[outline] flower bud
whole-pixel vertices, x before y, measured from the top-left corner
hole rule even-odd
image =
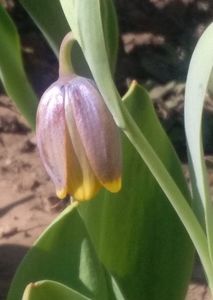
[[[97,89],[94,82],[79,76],[73,76],[68,79],[60,79],[51,85],[44,93],[40,101],[37,113],[37,123],[36,128],[37,142],[40,155],[46,170],[56,186],[56,193],[59,198],[63,198],[67,195],[71,195],[75,199],[81,201],[90,199],[95,196],[98,191],[102,186],[112,192],[119,192],[121,185],[121,154],[119,133],[116,125],[101,95]]]

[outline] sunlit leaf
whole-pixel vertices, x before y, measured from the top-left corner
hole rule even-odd
[[[53,281],[45,280],[47,281],[42,281],[34,283],[31,283],[26,287],[22,300],[45,300],[49,299],[54,300],[90,300],[90,298],[86,297],[83,295],[68,287],[57,282]]]
[[[101,192],[95,200],[79,207],[79,211],[85,222],[101,260],[109,271],[113,273],[124,295],[129,299],[168,299],[179,300],[184,298],[191,272],[193,257],[193,247],[184,228],[165,195],[152,175],[133,147],[123,135],[123,187],[120,193],[113,195],[105,191]],[[145,89],[134,83],[124,101],[146,138],[153,147],[180,188],[185,196],[189,196],[189,194],[180,164],[168,139],[160,125]]]
[[[185,100],[185,127],[188,146],[190,168],[191,170],[192,185],[194,196],[194,207],[202,225],[206,224],[206,227],[208,238],[211,257],[213,258],[213,208],[208,185],[206,166],[205,166],[203,149],[202,132],[202,115],[205,97],[211,72],[213,65],[213,46],[212,42],[213,36],[213,24],[211,24],[204,32],[197,44],[191,59],[186,85]]]
[[[22,61],[20,43],[18,34],[15,25],[2,5],[0,5],[0,78],[2,81],[5,89],[10,98],[14,101],[21,112],[33,128],[35,125],[35,119],[37,104],[37,99],[30,85],[24,70]]]

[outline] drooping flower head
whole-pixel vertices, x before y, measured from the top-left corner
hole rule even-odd
[[[71,195],[75,199],[81,201],[90,199],[95,196],[101,187],[103,187],[112,192],[116,192],[120,190],[121,186],[121,154],[119,132],[114,120],[94,82],[79,76],[73,75],[69,77],[60,78],[47,89],[41,98],[37,114],[37,124],[36,128],[37,142],[40,155],[47,172],[53,181],[56,187],[56,192],[59,198],[63,198],[67,195]]]

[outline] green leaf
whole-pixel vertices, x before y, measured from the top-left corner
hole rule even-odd
[[[88,297],[105,300],[114,299],[113,293],[111,289],[110,278],[98,260],[96,254],[88,236],[86,229],[76,209],[70,206],[52,223],[38,240],[26,256],[17,271],[12,283],[7,300],[16,300],[21,299],[24,289],[28,283],[47,279],[57,281],[67,286]]]
[[[31,283],[26,287],[22,300],[45,300],[49,299],[54,300],[90,300],[90,298],[86,297],[85,296],[66,286],[54,281],[46,280],[44,281],[40,281],[35,283]]]
[[[208,184],[207,173],[204,159],[202,135],[202,115],[204,102],[209,80],[213,65],[213,46],[211,42],[213,38],[213,22],[204,32],[198,42],[191,58],[186,84],[185,101],[185,128],[188,147],[189,159],[192,182],[192,186],[194,197],[194,209],[202,225],[206,228],[211,259],[213,263],[213,207]]]
[[[190,240],[184,228],[165,195],[138,154],[128,140],[123,136],[123,187],[120,193],[114,194],[103,191],[94,200],[79,207],[80,214],[84,220],[101,260],[107,268],[114,276],[127,299],[164,299],[183,300],[191,273],[193,258],[193,248]],[[134,82],[124,102],[145,136],[155,150],[185,196],[190,199],[185,179],[182,172],[180,163],[165,133],[160,125],[146,91]]]
[[[112,288],[114,292],[115,298],[117,300],[125,300],[125,298],[121,290],[120,291],[120,287],[119,287],[117,282],[113,276],[111,276],[111,282]]]
[[[37,99],[29,83],[23,67],[19,37],[15,26],[13,22],[4,8],[0,4],[0,38],[1,42],[0,53],[0,77],[3,83],[5,89],[10,98],[15,102],[18,108],[27,120],[34,129],[35,123],[35,118],[37,106]]]

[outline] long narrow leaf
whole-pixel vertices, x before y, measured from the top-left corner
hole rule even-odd
[[[185,97],[185,127],[188,147],[190,167],[191,171],[193,194],[194,192],[194,207],[202,225],[206,225],[209,247],[211,258],[213,261],[213,208],[210,195],[208,183],[207,174],[204,158],[202,136],[202,117],[203,107],[209,79],[213,65],[213,24],[211,24],[205,31],[199,40],[192,56],[187,77]]]
[[[193,257],[193,248],[184,228],[164,194],[146,166],[127,139],[123,135],[123,186],[120,193],[113,195],[103,190],[95,200],[79,207],[80,212],[90,233],[100,258],[109,271],[113,273],[125,297],[130,300],[135,299],[145,300],[150,299],[178,300],[183,299],[191,272]],[[125,99],[125,103],[145,136],[153,147],[184,194],[189,199],[189,194],[180,164],[168,139],[158,121],[150,100],[144,89],[134,83]]]
[[[20,43],[18,34],[15,26],[5,9],[0,4],[0,77],[7,93],[16,104],[19,109],[28,121],[30,125],[34,128],[35,124],[35,118],[37,106],[37,99],[30,85],[24,70],[22,61]]]

